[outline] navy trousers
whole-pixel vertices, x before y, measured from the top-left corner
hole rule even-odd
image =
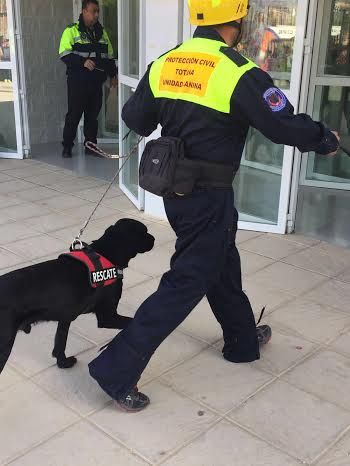
[[[162,277],[158,290],[142,304],[128,328],[119,333],[99,356],[89,364],[90,375],[96,380],[104,391],[115,399],[126,396],[137,383],[153,354],[159,346],[186,318],[201,300],[206,296],[213,312],[223,331],[224,341],[223,356],[232,363],[249,362],[260,359],[255,320],[250,303],[242,289],[240,257],[235,245],[238,215],[234,205],[233,190],[213,190],[194,191],[188,196],[166,199],[164,203],[168,219],[177,236],[176,251],[171,260],[171,269]]]

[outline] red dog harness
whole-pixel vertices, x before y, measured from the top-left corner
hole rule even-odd
[[[107,259],[90,248],[85,248],[85,249],[73,251],[69,253],[63,254],[59,257],[68,257],[79,261],[86,265],[89,273],[89,281],[91,286],[96,289],[96,288],[108,286],[114,284],[119,279],[123,279],[123,271],[119,269]]]

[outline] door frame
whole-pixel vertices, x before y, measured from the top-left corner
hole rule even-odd
[[[325,57],[327,44],[321,41],[323,22],[325,16],[330,15],[331,4],[324,0],[318,0],[315,19],[314,20],[315,24],[314,39],[315,44],[319,44],[314,49],[314,53],[312,57],[309,75],[309,82],[306,106],[306,110],[308,114],[312,115],[314,108],[316,89],[317,86],[330,86],[349,87],[350,83],[350,77],[340,76],[336,75],[318,76],[318,65],[321,56]],[[305,186],[334,189],[348,191],[350,190],[350,180],[345,183],[333,181],[334,177],[324,175],[322,180],[311,180],[307,179],[307,173],[309,157],[315,157],[307,154],[303,154],[301,160],[301,164],[299,184]],[[329,8],[329,12],[324,8]]]
[[[17,58],[18,60],[18,51],[20,44],[18,40],[20,36],[18,28],[16,25],[16,17],[15,13],[16,1],[10,0],[6,0],[8,34],[10,46],[10,62],[0,62],[0,70],[9,70],[11,73],[11,77],[13,89],[13,98],[16,136],[17,150],[16,152],[0,152],[0,158],[23,159],[24,155],[24,149],[23,132],[21,108],[22,106],[22,100],[24,97],[23,90],[21,96],[19,81],[19,72]],[[19,24],[17,16],[17,25]]]
[[[125,56],[125,49],[122,45],[123,41],[123,31],[125,26],[123,20],[123,2],[128,1],[129,0],[118,0],[118,61],[119,65],[118,76],[119,110],[119,155],[124,156],[124,135],[123,130],[124,126],[121,116],[123,105],[123,94],[122,87],[126,86],[133,92],[135,91],[146,68],[145,59],[145,37],[146,33],[145,28],[146,0],[140,0],[139,11],[139,27],[140,31],[139,38],[139,75],[136,79],[122,73],[124,68]],[[119,187],[134,205],[140,210],[144,210],[145,202],[145,192],[138,184],[138,193],[137,197],[130,191],[124,182],[123,177],[124,173],[124,169],[122,169],[119,176]],[[140,162],[145,144],[143,139],[138,148],[138,165]],[[123,163],[123,159],[120,159],[120,168]]]

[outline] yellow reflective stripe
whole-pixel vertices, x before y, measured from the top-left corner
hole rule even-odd
[[[248,71],[257,66],[249,60],[246,65],[238,66],[219,50],[223,47],[223,42],[197,38],[186,42],[176,49],[168,53],[153,63],[150,72],[150,85],[153,93],[156,98],[180,99],[208,107],[224,113],[230,113],[231,107],[231,97],[241,77]]]
[[[103,38],[108,45],[108,57],[112,59],[114,56],[114,52],[113,47],[109,38],[108,33],[104,29]]]
[[[64,31],[62,35],[61,42],[60,40],[59,54],[61,54],[66,51],[71,51],[74,44],[74,38],[76,34],[75,28],[71,28],[67,27]]]

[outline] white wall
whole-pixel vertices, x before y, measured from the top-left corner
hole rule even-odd
[[[149,64],[165,52],[173,48],[182,41],[183,31],[182,33],[183,19],[183,0],[147,0],[145,11],[145,40],[144,44],[145,58],[145,70]],[[145,194],[145,213],[160,218],[166,218],[162,199],[147,192]],[[160,136],[160,129],[153,133],[149,139],[153,139]]]

